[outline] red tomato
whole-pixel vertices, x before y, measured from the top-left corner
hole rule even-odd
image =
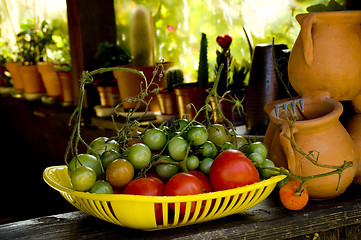
[[[193,175],[197,177],[202,183],[203,185],[203,193],[206,193],[213,192],[213,189],[209,181],[208,176],[203,173],[199,171],[194,170],[190,170],[188,173]],[[206,206],[207,201],[206,200],[202,202],[202,206],[200,214],[202,214],[204,210],[205,204]],[[213,207],[215,201],[213,200],[211,204],[211,207]]]
[[[146,177],[147,178],[157,178],[157,179],[162,181],[163,183],[167,182],[163,180],[164,179],[160,177],[157,173],[152,171],[153,172],[147,172]]]
[[[201,181],[196,177],[188,173],[186,173],[182,172],[175,175],[169,179],[165,186],[164,193],[164,195],[169,196],[178,196],[185,195],[202,194],[203,192],[203,185]],[[180,206],[180,213],[184,215],[186,208],[186,203],[181,203]],[[192,202],[190,212],[194,212],[194,211],[196,207],[196,202]],[[173,204],[169,204],[170,208],[174,210],[175,209],[175,205]]]
[[[152,178],[140,178],[132,180],[126,187],[123,192],[123,194],[143,195],[148,196],[163,196],[164,192],[164,183],[160,180],[156,178],[150,177]],[[161,203],[155,203],[155,215],[157,223],[159,223],[163,218],[162,211],[162,207]]]
[[[291,181],[286,183],[281,187],[281,188],[279,192],[281,202],[287,209],[294,210],[299,210],[306,206],[309,199],[309,195],[306,188],[302,188],[301,192],[297,193],[296,192],[300,185],[300,183],[295,181]]]
[[[214,161],[210,169],[209,177],[211,185],[215,191],[230,189],[240,187],[247,185],[252,184],[259,181],[259,174],[256,168],[250,160],[239,150],[230,149],[224,151],[217,156]]]
[[[202,183],[204,188],[202,189],[204,189],[204,193],[213,192],[213,189],[211,185],[207,176],[203,173],[199,171],[194,170],[190,170],[188,173],[193,175],[197,177]]]

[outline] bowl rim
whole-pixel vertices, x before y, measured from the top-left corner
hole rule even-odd
[[[228,197],[248,192],[262,188],[274,184],[276,184],[287,176],[285,175],[277,175],[267,179],[248,185],[231,189],[200,194],[180,196],[145,196],[141,195],[121,194],[98,194],[86,192],[80,192],[69,188],[62,185],[58,182],[52,177],[54,171],[67,171],[67,165],[60,165],[58,166],[51,166],[46,168],[43,172],[43,178],[46,183],[53,188],[59,192],[68,194],[73,196],[87,199],[91,200],[108,201],[124,201],[151,202],[161,203],[182,202],[195,201],[202,200],[215,199],[224,197]]]

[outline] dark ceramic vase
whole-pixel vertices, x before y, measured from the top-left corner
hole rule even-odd
[[[249,134],[264,135],[268,125],[269,120],[267,115],[264,110],[264,105],[278,99],[289,97],[286,88],[293,94],[292,88],[289,84],[287,74],[287,65],[289,54],[288,47],[284,44],[260,44],[255,47],[250,74],[245,104],[246,120],[246,124]],[[278,74],[275,67],[277,64]],[[282,75],[282,81],[279,76],[279,75]]]

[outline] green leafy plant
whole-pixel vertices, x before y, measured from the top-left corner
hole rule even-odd
[[[39,53],[39,48],[38,43],[41,36],[39,31],[36,29],[35,22],[32,20],[28,19],[26,23],[24,23],[20,24],[20,28],[23,30],[17,34],[17,45],[19,49],[19,60],[25,65],[32,65],[36,64]]]
[[[68,37],[54,36],[53,38],[55,42],[57,47],[57,51],[55,53],[54,51],[53,59],[54,67],[56,71],[60,71],[67,72],[71,71],[72,66],[71,61],[71,56],[69,39]]]
[[[17,56],[16,51],[15,51],[10,47],[9,43],[2,38],[0,36],[0,65],[6,65],[4,64],[8,61],[16,61]]]
[[[330,0],[327,5],[321,4],[312,5],[306,8],[308,9],[305,9],[309,12],[319,12],[336,11],[342,11],[346,10],[346,4],[341,4],[337,2],[334,0]]]
[[[130,54],[125,49],[115,43],[103,42],[99,44],[94,58],[95,62],[95,69],[100,68],[104,68],[115,67],[120,65],[129,64],[131,60]],[[109,86],[116,85],[116,82],[114,78],[113,72],[105,72],[96,75],[95,78],[94,85],[101,86],[99,85],[105,86]]]
[[[56,30],[55,24],[56,20],[51,21],[46,19],[41,22],[38,36],[39,36],[37,44],[38,45],[39,51],[38,61],[44,61],[44,62],[53,60],[52,59],[52,55],[51,57],[50,52],[55,50],[56,46],[56,43],[53,38],[54,35]]]
[[[56,28],[54,26],[54,22],[44,19],[38,27],[34,20],[28,19],[27,22],[20,24],[21,31],[17,35],[17,45],[19,49],[19,60],[25,65],[33,65],[40,61],[47,61],[51,58],[48,54],[50,49],[55,49],[56,45],[53,39],[54,32]]]

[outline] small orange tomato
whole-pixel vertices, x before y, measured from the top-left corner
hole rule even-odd
[[[117,159],[112,162],[108,167],[106,171],[106,180],[115,188],[122,188],[124,187],[133,179],[134,175],[134,168],[132,164],[128,161],[124,159]]]
[[[291,181],[289,182],[284,184],[281,188],[279,192],[281,202],[287,209],[294,210],[299,210],[306,206],[307,203],[309,199],[309,195],[306,188],[304,186],[301,192],[296,192],[300,185],[300,183],[296,181]]]

